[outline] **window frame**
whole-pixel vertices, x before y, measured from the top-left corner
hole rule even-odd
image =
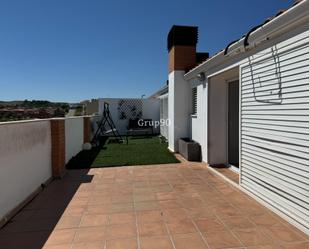
[[[198,100],[197,91],[197,87],[192,87],[191,93],[192,97],[192,106],[191,115],[193,116],[197,116],[197,104]]]

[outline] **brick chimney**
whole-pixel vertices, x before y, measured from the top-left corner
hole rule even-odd
[[[196,65],[196,46],[198,39],[198,27],[182,26],[178,26],[174,25],[169,32],[167,41],[168,45],[169,59],[169,73],[176,70],[182,70],[187,71]]]

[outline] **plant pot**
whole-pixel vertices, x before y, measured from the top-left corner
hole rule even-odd
[[[179,152],[186,160],[191,161],[201,161],[201,146],[196,142],[188,138],[180,138],[178,142],[179,144]]]

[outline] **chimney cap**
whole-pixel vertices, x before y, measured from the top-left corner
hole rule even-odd
[[[190,46],[196,46],[196,45],[198,41],[198,27],[196,26],[185,26],[173,25],[170,31],[169,32],[167,40],[167,46],[169,52],[174,45]]]

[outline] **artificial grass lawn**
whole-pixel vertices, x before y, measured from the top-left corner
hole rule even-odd
[[[159,137],[133,137],[129,139],[129,144],[115,143],[110,141],[112,140],[107,140],[103,146],[95,148],[89,151],[83,151],[75,157],[68,163],[67,168],[75,169],[78,168],[91,168],[100,167],[119,166],[140,165],[161,164],[176,163],[180,163],[171,152],[167,148],[167,143],[161,142]]]

